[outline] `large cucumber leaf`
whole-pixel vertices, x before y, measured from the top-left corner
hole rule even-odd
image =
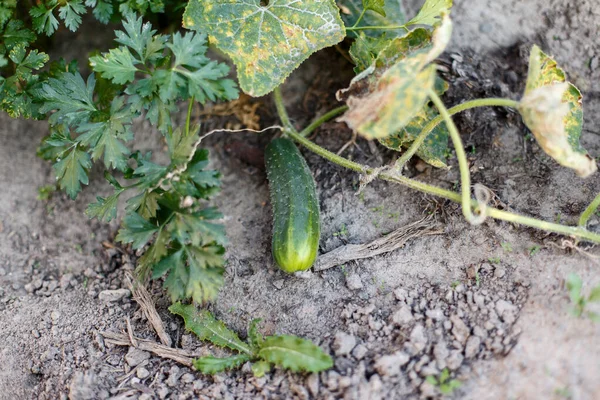
[[[186,28],[208,33],[211,41],[216,47],[231,57],[236,65],[240,84],[243,91],[252,96],[261,96],[270,92],[284,81],[290,73],[313,53],[323,48],[337,44],[344,39],[346,32],[334,0],[269,0],[266,5],[262,5],[260,0],[190,0],[184,15],[183,23]]]

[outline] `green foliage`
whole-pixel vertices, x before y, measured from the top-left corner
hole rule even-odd
[[[380,26],[387,26],[391,27],[401,25],[405,23],[406,19],[403,6],[401,0],[339,0],[338,4],[340,8],[342,18],[347,27],[357,26],[357,27]],[[405,29],[379,30],[366,29],[363,33],[372,37],[404,35],[408,31]],[[363,10],[367,10],[364,14],[362,19],[359,20],[360,15],[363,14]]]
[[[251,96],[261,96],[270,92],[284,81],[288,75],[313,53],[323,48],[337,44],[345,38],[345,30],[336,5],[333,0],[302,2],[290,2],[286,0],[270,0],[268,5],[262,5],[260,0],[237,0],[225,2],[213,0],[190,0],[184,16],[184,26],[189,29],[207,31],[213,44],[219,49],[231,57],[236,65],[241,89]]]
[[[450,372],[446,367],[440,374],[437,378],[431,375],[426,377],[426,381],[432,385],[438,387],[441,393],[445,395],[449,395],[462,386],[462,384],[459,380],[455,379],[450,379]]]
[[[253,375],[259,377],[270,371],[272,364],[296,372],[304,371],[309,372],[319,372],[331,368],[333,364],[331,357],[324,353],[320,348],[309,341],[295,336],[287,335],[280,335],[263,337],[258,331],[259,319],[252,320],[248,333],[248,345],[241,340],[236,333],[230,330],[220,321],[216,320],[208,310],[199,310],[192,305],[184,305],[180,303],[175,303],[168,309],[174,314],[181,316],[184,320],[187,330],[195,333],[201,340],[208,341],[222,348],[228,348],[239,353],[230,357],[218,358],[211,356],[202,357],[194,360],[194,368],[206,374],[214,374],[229,369],[238,367],[249,360],[252,364]]]
[[[426,0],[417,15],[406,24],[407,26],[416,25],[428,25],[433,26],[440,22],[442,16],[450,13],[453,4],[453,0]]]
[[[600,323],[600,314],[586,309],[588,303],[600,303],[600,285],[592,288],[587,298],[583,293],[583,282],[580,276],[574,273],[572,273],[567,276],[566,285],[572,305],[571,313],[576,317],[580,317],[584,315],[594,322]]]

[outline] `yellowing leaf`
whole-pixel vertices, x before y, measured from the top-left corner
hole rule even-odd
[[[207,32],[213,44],[232,58],[236,65],[240,84],[243,91],[252,96],[261,96],[270,92],[284,81],[290,73],[313,53],[323,48],[337,44],[345,38],[345,27],[340,17],[338,8],[333,0],[269,0],[267,5],[261,5],[261,0],[191,0],[186,8],[183,23],[186,28]]]
[[[338,92],[338,99],[346,99],[349,109],[340,119],[348,124],[351,128],[367,138],[384,138],[400,131],[421,111],[427,100],[429,90],[434,87],[435,77],[435,67],[426,66],[442,53],[450,40],[452,25],[448,16],[444,16],[442,23],[437,27],[432,36],[424,29],[418,29],[401,38],[397,38],[391,41],[388,46],[381,50],[374,63],[355,78],[348,89]],[[368,63],[368,50],[360,50],[360,55],[363,65]]]
[[[408,124],[411,120],[424,106],[428,98],[428,91],[434,86],[436,69],[432,66],[420,72],[416,76],[401,63],[390,68],[379,81],[377,89],[372,93],[363,98],[350,97],[347,102],[350,110],[339,120],[346,122],[350,128],[369,139],[376,138],[384,138],[401,129]]]
[[[534,46],[531,52],[527,86],[519,110],[526,124],[530,129],[543,150],[560,164],[566,167],[574,169],[577,174],[582,177],[587,177],[596,172],[597,168],[596,162],[590,157],[580,144],[583,120],[582,96],[578,89],[566,80],[566,76],[563,70],[559,68],[554,60],[542,52],[538,46]]]

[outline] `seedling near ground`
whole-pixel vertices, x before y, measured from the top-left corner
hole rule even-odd
[[[220,321],[216,320],[208,310],[200,310],[192,305],[184,305],[180,303],[175,303],[169,309],[172,313],[180,316],[184,319],[186,329],[197,335],[201,340],[208,341],[222,348],[227,348],[235,352],[233,356],[221,358],[211,356],[201,357],[194,360],[193,365],[199,371],[206,374],[216,374],[229,369],[239,367],[247,362],[251,362],[252,373],[258,378],[271,370],[273,365],[296,372],[319,372],[330,368],[334,365],[331,357],[323,352],[320,348],[309,341],[295,336],[287,335],[264,336],[257,330],[261,319],[255,319],[251,321],[248,331],[248,338],[247,342],[242,341],[236,333],[229,329]]]
[[[576,274],[572,273],[567,276],[566,285],[572,305],[571,312],[574,316],[578,317],[585,316],[596,323],[600,323],[600,314],[586,309],[588,303],[600,303],[600,285],[592,288],[588,296],[586,296],[582,293],[583,285],[583,280]]]
[[[462,386],[462,384],[459,380],[450,378],[450,372],[446,367],[440,374],[437,378],[431,375],[426,377],[426,381],[431,384],[439,388],[440,392],[445,395],[449,395]]]

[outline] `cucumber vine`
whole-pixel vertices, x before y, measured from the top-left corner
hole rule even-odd
[[[476,226],[489,217],[600,244],[600,234],[587,230],[585,226],[600,204],[600,195],[582,212],[578,226],[569,226],[528,217],[489,206],[489,192],[481,185],[472,185],[464,145],[451,115],[477,107],[506,107],[517,110],[543,150],[558,163],[584,178],[596,173],[597,165],[580,144],[583,120],[582,95],[552,58],[535,45],[531,51],[526,89],[521,100],[494,98],[471,100],[448,109],[442,99],[449,86],[438,74],[434,61],[444,52],[452,34],[452,0],[427,0],[414,18],[406,19],[401,0],[233,0],[229,1],[207,0],[46,0],[28,1],[0,0],[0,108],[14,118],[48,119],[50,133],[39,148],[39,155],[52,163],[58,186],[74,199],[88,182],[93,163],[101,163],[113,193],[87,206],[87,215],[107,222],[116,218],[118,200],[128,192],[127,205],[117,239],[142,253],[137,268],[141,279],[165,277],[165,287],[173,302],[191,300],[201,304],[214,299],[223,283],[225,234],[220,213],[208,203],[220,188],[219,172],[208,170],[208,151],[201,149],[200,128],[191,124],[194,105],[237,99],[237,83],[229,77],[230,67],[207,56],[208,42],[230,57],[236,67],[240,90],[254,97],[272,93],[284,135],[331,162],[364,175],[364,183],[378,178],[459,203],[466,221]],[[351,43],[349,51],[356,74],[348,88],[338,91],[337,100],[347,103],[324,114],[302,130],[295,129],[283,104],[280,88],[290,74],[315,52],[346,40]],[[59,29],[77,30],[88,10],[102,23],[122,21],[123,29],[115,32],[117,46],[88,58],[92,73],[84,80],[76,61],[50,60],[43,37],[52,35]],[[355,133],[402,154],[393,165],[375,168],[348,160],[315,144],[306,137],[323,123],[334,118],[345,122]],[[275,362],[296,370],[315,371],[330,367],[330,361],[294,368],[288,356],[269,356],[257,339],[253,324],[250,344],[234,349],[240,353],[227,361],[203,360],[197,367],[208,372],[253,360],[259,375]],[[446,168],[450,142],[454,148],[460,171],[460,193],[403,176],[404,166],[416,155],[434,167]],[[165,166],[156,163],[151,154],[133,150],[135,118],[144,118],[162,134],[170,160]],[[173,118],[181,102],[187,102],[186,124],[177,128]],[[162,34],[143,18],[163,22]],[[313,347],[296,341],[298,346],[316,352]],[[164,28],[164,16],[174,18]],[[282,346],[291,341],[280,337]]]

